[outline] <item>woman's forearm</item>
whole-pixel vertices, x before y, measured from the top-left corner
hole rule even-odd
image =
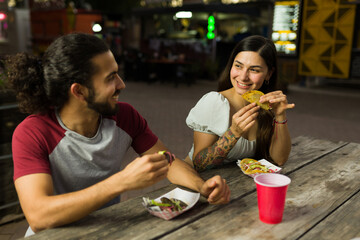
[[[235,136],[229,128],[213,145],[200,151],[194,158],[193,160],[194,168],[198,171],[202,171],[206,169],[213,168],[214,166],[221,165],[223,161],[226,157],[227,155],[234,146],[239,138],[240,137],[235,137]]]
[[[291,139],[287,125],[287,123],[283,124],[274,123],[274,135],[273,133],[270,149],[270,155],[274,162],[278,164],[279,165],[283,165],[288,159],[291,149]]]

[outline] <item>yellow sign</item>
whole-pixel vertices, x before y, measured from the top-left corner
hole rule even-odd
[[[340,1],[304,0],[302,21],[302,27],[299,58],[299,74],[309,76],[319,76],[339,78],[348,78],[349,74],[351,59],[351,52],[355,20],[356,6],[344,3]]]

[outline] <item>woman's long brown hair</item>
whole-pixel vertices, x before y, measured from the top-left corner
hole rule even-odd
[[[276,49],[272,41],[264,37],[255,35],[246,38],[239,42],[234,48],[226,66],[219,79],[218,92],[223,91],[229,89],[233,87],[230,78],[230,72],[235,58],[239,52],[246,51],[250,51],[257,52],[264,60],[270,72],[272,69],[272,74],[268,82],[264,82],[259,91],[266,93],[270,92],[275,90],[277,79],[277,56]],[[259,159],[264,158],[273,162],[269,152],[271,140],[274,130],[272,125],[274,116],[273,112],[269,110],[260,109],[258,117],[258,129],[256,139],[256,154],[255,158]]]

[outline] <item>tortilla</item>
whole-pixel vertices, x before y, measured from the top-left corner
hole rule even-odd
[[[254,101],[257,105],[266,110],[269,110],[270,108],[270,106],[268,102],[264,103],[260,103],[259,101],[260,97],[264,95],[265,94],[260,91],[254,90],[251,90],[251,91],[244,93],[242,96],[245,100],[251,103],[254,103]]]
[[[166,155],[165,156],[169,164],[171,165],[171,164],[175,159],[175,155],[169,152],[165,151],[159,151],[158,154]]]
[[[240,167],[242,171],[246,174],[262,173],[266,173],[273,172],[273,171],[269,169],[265,166],[259,162],[257,160],[248,158],[244,158],[240,163]]]

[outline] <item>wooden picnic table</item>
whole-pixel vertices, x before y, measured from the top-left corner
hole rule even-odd
[[[292,140],[292,150],[288,162],[283,166],[282,173],[290,177],[292,181],[288,189],[283,219],[282,223],[273,225],[259,221],[257,203],[256,186],[252,178],[243,174],[240,169],[235,163],[201,173],[202,177],[206,179],[218,174],[226,179],[231,191],[231,200],[229,204],[223,205],[209,205],[202,196],[197,204],[190,210],[169,221],[151,215],[142,205],[142,197],[134,198],[102,210],[97,211],[77,222],[66,226],[43,231],[27,239],[178,239],[268,239],[344,239],[348,240],[360,236],[360,143],[335,142],[301,136]],[[172,184],[147,194],[146,197],[156,198],[178,186]]]

